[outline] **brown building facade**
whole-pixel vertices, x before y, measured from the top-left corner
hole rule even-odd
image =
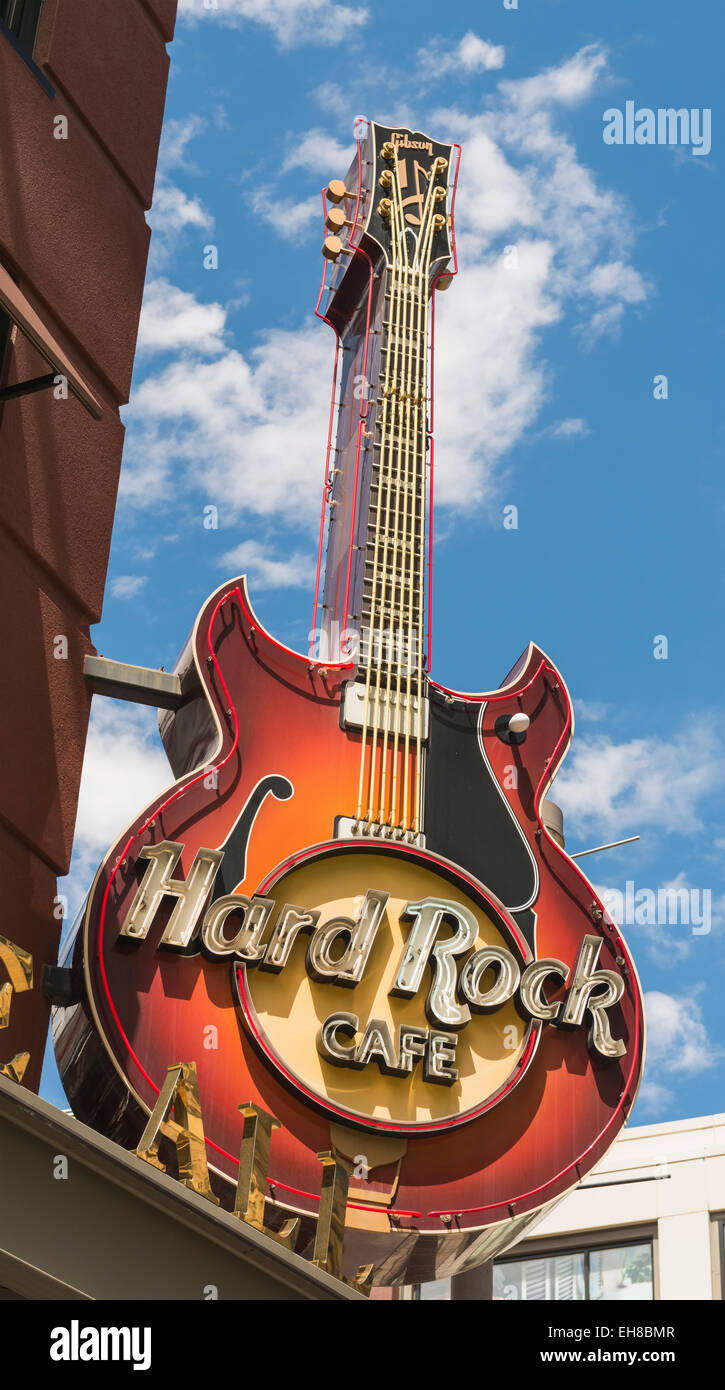
[[[151,204],[169,64],[166,45],[173,35],[178,0],[0,0],[0,680],[0,936],[33,956],[32,988],[21,987],[25,958],[8,970],[9,948],[0,944],[0,986],[15,979],[6,1026],[0,997],[0,1066],[29,1051],[22,1082],[38,1088],[50,1006],[41,989],[43,964],[55,962],[63,917],[56,881],[69,867],[90,705],[82,661],[93,649],[88,630],[101,613],[124,435],[118,409],[128,400],[150,235],[144,214]]]

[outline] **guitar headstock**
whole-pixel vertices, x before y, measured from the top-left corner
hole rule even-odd
[[[421,133],[369,123],[358,132],[357,153],[344,180],[332,180],[323,196],[328,234],[322,248],[326,260],[333,263],[327,280],[332,295],[327,307],[328,314],[360,254],[393,273],[412,272],[422,276],[430,288],[437,280],[443,289],[452,277],[442,274],[452,256],[456,260],[453,210],[460,146],[441,143]]]

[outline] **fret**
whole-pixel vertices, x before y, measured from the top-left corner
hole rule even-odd
[[[361,655],[376,662],[382,662],[406,671],[409,664],[413,669],[418,663],[415,656],[420,636],[416,624],[409,627],[399,622],[390,624],[380,633],[379,626],[380,615],[376,613],[374,622],[370,622],[370,615],[362,613],[363,627],[361,638]],[[409,656],[407,649],[409,645],[412,649]]]
[[[378,450],[383,444],[388,445],[392,442],[394,446],[400,446],[401,452],[405,449],[401,435],[406,432],[412,440],[414,453],[423,452],[423,448],[427,445],[427,420],[419,421],[413,427],[407,420],[395,421],[376,419],[375,424],[376,428],[382,431],[382,436],[375,441],[374,447]]]
[[[412,569],[416,573],[416,566],[409,563],[411,554],[415,557],[419,548],[418,544],[419,538],[413,537],[412,540],[407,540],[405,544],[401,542],[398,546],[398,550],[405,553],[398,556],[407,574]],[[381,548],[378,554],[378,566],[377,583],[390,582],[391,570]],[[374,554],[366,558],[364,579],[367,583],[367,570],[374,568]],[[400,575],[402,570],[396,566],[395,573]]]
[[[407,299],[412,299],[419,302],[421,301],[421,293],[419,288],[414,285],[400,286],[395,292],[396,299],[400,298]],[[390,302],[393,297],[393,291],[386,291],[384,295],[385,301]],[[427,293],[425,297],[427,300]]]
[[[399,549],[403,550],[410,554],[411,550],[417,550],[418,537],[413,536],[400,541],[398,544]],[[365,559],[365,568],[372,567],[374,563],[374,557],[371,556]],[[388,542],[389,546],[393,542]]]
[[[394,582],[385,583],[385,593],[376,585],[376,590],[374,598],[376,604],[397,604],[408,601],[411,591],[415,594],[418,587],[418,575],[411,577],[401,577]],[[363,601],[373,601],[373,590],[371,581],[366,581],[363,590]]]
[[[384,481],[382,485],[384,503],[386,492],[392,495],[399,486],[401,498],[405,496],[412,497],[418,505],[423,501],[424,489],[418,482],[406,483],[402,480],[388,480]],[[371,481],[370,488],[370,493],[377,493],[379,489],[378,481]]]
[[[398,569],[392,574],[388,573],[384,577],[379,573],[375,582],[376,592],[380,595],[384,587],[387,592],[386,597],[392,591],[396,594],[400,587],[415,588],[418,582],[418,572],[414,567],[412,573],[406,567],[405,571]],[[367,575],[363,575],[364,597],[369,596],[372,591],[372,579]]]
[[[379,349],[380,353],[388,353],[392,347],[403,347],[406,351],[411,346],[416,347],[415,358],[419,363],[421,355],[417,348],[419,337],[418,332],[414,329],[405,329],[407,330],[393,332],[392,330],[387,333],[385,343],[381,343]]]
[[[397,576],[394,582],[388,578],[384,586],[375,585],[374,600],[376,604],[390,604],[397,605],[404,602],[407,604],[411,592],[415,595],[418,588],[418,574]],[[373,602],[373,590],[372,581],[365,579],[363,589],[363,601]]]
[[[408,562],[408,558],[411,552],[415,553],[418,549],[418,537],[412,537],[398,543],[398,550],[406,552],[401,558],[406,573],[410,572],[410,566]],[[365,561],[365,568],[374,566],[374,556],[369,556]],[[391,572],[384,559],[383,564],[385,569],[386,579],[388,583]],[[379,565],[378,582],[382,582],[382,575]],[[382,561],[382,546],[378,558]],[[402,573],[397,568],[395,573]]]
[[[376,526],[374,518],[368,521],[368,543],[374,543],[377,534],[384,541],[395,542],[404,538],[403,531],[403,520],[402,515],[399,519],[399,528],[397,532],[383,525]],[[406,520],[405,532],[412,532],[418,529],[418,525],[421,520],[421,512],[419,507],[413,514],[409,508]]]
[[[376,471],[382,469],[385,475],[384,486],[395,487],[399,485],[401,490],[401,496],[405,489],[422,482],[422,468],[416,466],[424,463],[422,455],[413,450],[394,447],[390,459],[386,442],[374,445]],[[406,486],[404,475],[405,467],[400,472],[396,471],[396,460],[401,459],[404,465],[406,458],[413,460],[413,469],[409,468],[409,474],[413,474],[412,483],[410,477]],[[378,486],[376,478],[371,484],[371,489]]]
[[[407,605],[403,611],[399,604],[391,604],[387,602],[376,602],[374,610],[363,608],[363,618],[367,620],[369,626],[374,629],[378,629],[381,623],[391,632],[405,636],[409,628],[411,633],[415,634],[415,623],[408,624],[407,617]]]
[[[397,568],[392,572],[388,570],[384,575],[379,571],[375,581],[377,586],[396,584],[400,583],[411,584],[417,580],[417,571],[415,567],[410,568],[404,559],[404,568]],[[363,580],[365,585],[371,584],[373,580],[364,573]],[[407,547],[409,554],[412,547]],[[368,562],[372,565],[373,561]]]
[[[409,427],[408,421],[404,418],[396,421],[394,417],[391,419],[389,411],[387,416],[384,420],[382,410],[375,421],[376,426],[390,430],[393,430],[401,425]],[[414,429],[422,433],[424,429],[425,419],[421,420],[419,417]],[[397,399],[393,402],[402,411],[405,404],[405,398]],[[381,390],[381,401],[384,400],[384,395]]]

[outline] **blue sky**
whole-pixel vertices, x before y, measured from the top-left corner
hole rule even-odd
[[[683,889],[676,921],[647,922],[647,897],[638,897],[640,920],[624,925],[649,1002],[649,1062],[634,1120],[642,1123],[723,1110],[725,1023],[719,1001],[725,967],[722,780],[725,744],[720,717],[722,571],[722,202],[719,189],[722,20],[704,0],[682,7],[648,0],[590,8],[574,0],[433,4],[324,3],[320,0],[184,0],[173,45],[165,127],[151,223],[153,234],[103,621],[93,634],[100,653],[169,670],[206,595],[227,577],[247,569],[260,618],[284,641],[303,648],[310,623],[333,339],[312,314],[321,276],[321,187],[347,168],[356,113],[463,143],[457,214],[460,276],[438,305],[436,332],[436,541],[434,554],[433,673],[446,685],[475,691],[495,687],[531,637],[557,661],[576,703],[576,740],[551,794],[564,806],[569,851],[639,833],[641,842],[582,862],[602,891]],[[170,778],[151,712],[95,698],[72,869],[64,885],[71,919],[116,831]],[[698,155],[689,144],[605,144],[603,114],[631,100],[638,108],[712,111],[712,150]],[[709,931],[682,920],[685,903],[699,915],[711,893]],[[43,1094],[63,1104],[54,1065],[47,1059]],[[518,530],[502,526],[506,505],[518,507]],[[667,399],[654,399],[654,377],[667,376]],[[218,250],[218,269],[204,269],[204,247]],[[218,507],[218,529],[203,527],[207,506]],[[655,639],[664,637],[668,657],[655,659]]]

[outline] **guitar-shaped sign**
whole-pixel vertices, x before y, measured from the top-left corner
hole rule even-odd
[[[356,156],[345,181],[332,181],[324,196],[326,267],[317,311],[337,336],[324,497],[312,650],[303,655],[279,643],[259,624],[242,577],[228,581],[205,602],[177,666],[183,701],[159,723],[176,782],[125,829],[100,866],[66,959],[84,973],[83,998],[55,1014],[55,1042],[61,1076],[76,1116],[135,1147],[171,1065],[196,1062],[209,1165],[223,1202],[232,1201],[239,1163],[243,1102],[260,1106],[280,1122],[271,1143],[265,1220],[273,1227],[298,1214],[311,1231],[320,1199],[320,1151],[335,1151],[350,1169],[345,1255],[351,1270],[370,1260],[381,1283],[431,1279],[491,1258],[519,1237],[545,1207],[581,1180],[617,1136],[634,1102],[643,1056],[642,1004],[636,974],[620,932],[567,852],[546,792],[571,742],[573,709],[562,677],[546,653],[531,643],[498,689],[484,695],[454,692],[429,676],[432,436],[432,303],[457,272],[453,214],[460,149],[412,132],[358,121]]]

